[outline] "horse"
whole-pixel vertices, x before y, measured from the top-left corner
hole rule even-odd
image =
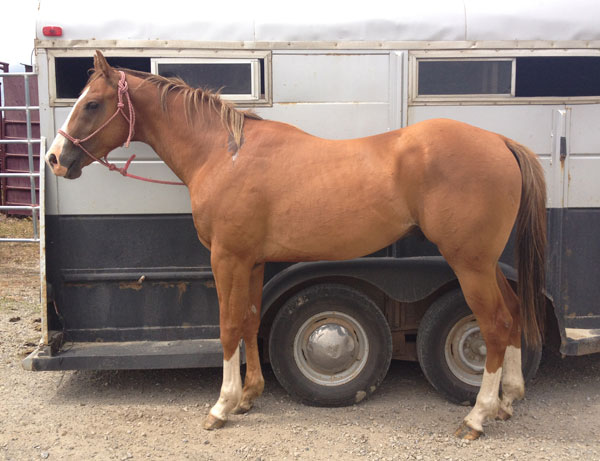
[[[289,124],[266,120],[240,109],[208,91],[189,87],[182,80],[111,67],[99,51],[95,52],[93,73],[44,159],[55,175],[75,180],[93,160],[115,169],[105,158],[114,149],[133,140],[148,143],[189,190],[193,220],[199,239],[210,251],[219,304],[220,336],[223,352],[223,379],[220,395],[204,421],[204,429],[221,428],[230,414],[249,411],[264,387],[257,343],[265,263],[350,259],[372,253],[417,230],[435,244],[456,275],[466,301],[478,322],[488,350],[482,382],[475,404],[457,429],[456,436],[473,441],[483,433],[483,423],[489,418],[508,419],[513,413],[513,402],[525,395],[521,364],[521,333],[530,345],[540,345],[545,301],[543,293],[546,237],[546,189],[543,171],[534,152],[507,137],[456,121],[437,118],[378,135],[350,140],[328,140],[313,136]],[[516,293],[499,268],[498,261],[514,226],[517,240],[518,289]],[[247,367],[242,388],[238,345],[243,338],[246,347]],[[119,170],[127,176],[127,166]]]

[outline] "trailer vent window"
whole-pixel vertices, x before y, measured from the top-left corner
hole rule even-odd
[[[513,59],[506,60],[420,60],[418,64],[418,95],[423,96],[489,95],[500,95],[511,96],[511,88]]]
[[[600,96],[600,57],[583,57],[525,57],[516,59],[516,80],[515,89],[516,97],[577,97]]]
[[[77,99],[87,82],[88,76],[88,71],[93,68],[93,57],[56,57],[54,61],[56,89],[56,99]],[[138,57],[107,57],[108,63],[113,66],[148,72],[150,72],[150,58]]]
[[[222,98],[242,103],[257,102],[265,99],[264,82],[264,59],[199,59],[195,60],[167,59],[154,59],[152,64],[153,72],[166,77],[179,77],[192,87],[206,89],[214,92],[218,91]]]

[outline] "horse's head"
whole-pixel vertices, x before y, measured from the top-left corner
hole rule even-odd
[[[102,54],[98,50],[94,58],[94,72],[57,135],[46,155],[46,162],[55,175],[73,179],[81,176],[82,168],[97,159],[104,157],[111,151],[130,139],[131,131],[130,125],[125,114],[128,110],[129,100],[123,100],[123,110],[118,110],[119,99],[122,99],[124,79],[119,85],[122,74],[110,66]],[[116,116],[119,111],[125,116]]]

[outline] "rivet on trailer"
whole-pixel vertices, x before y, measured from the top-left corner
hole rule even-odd
[[[600,118],[600,80],[596,78],[600,69],[600,38],[591,21],[590,6],[575,2],[566,14],[558,2],[533,15],[518,3],[510,13],[491,12],[475,4],[412,5],[397,15],[370,3],[367,11],[349,11],[320,22],[317,29],[307,18],[271,13],[262,18],[237,12],[231,17],[206,14],[181,17],[122,14],[129,27],[113,29],[111,23],[95,16],[93,24],[82,23],[76,5],[64,10],[42,2],[36,43],[43,135],[52,140],[65,121],[86,82],[96,48],[102,51],[110,65],[184,79],[190,85],[221,89],[222,97],[267,119],[287,122],[320,137],[339,139],[373,135],[439,117],[456,119],[502,134],[529,146],[539,157],[546,176],[548,223],[547,306],[544,344],[566,355],[600,352],[599,279],[593,269],[600,253],[596,231],[600,226],[600,190],[595,173],[600,161],[600,147],[594,134]],[[46,246],[48,295],[46,332],[48,343],[23,362],[26,367],[37,370],[70,369],[203,367],[221,365],[217,297],[208,253],[198,241],[190,213],[190,201],[184,189],[128,181],[95,164],[86,168],[84,180],[67,181],[49,177],[46,182]],[[317,406],[350,404],[375,390],[392,359],[419,360],[431,384],[453,402],[474,401],[481,380],[487,349],[454,275],[434,245],[416,235],[396,242],[364,258],[342,262],[275,263],[265,265],[260,340],[263,361],[271,361],[279,380],[294,397]],[[128,170],[163,181],[176,179],[149,147],[132,144],[136,157]],[[514,285],[517,281],[512,238],[500,261],[504,276]],[[526,379],[534,375],[540,360],[541,348],[523,349],[523,368]],[[118,149],[110,154],[111,162],[124,167],[131,151]],[[61,38],[41,36],[43,26],[62,27]],[[120,286],[138,282],[140,290],[120,290]],[[156,24],[149,33],[143,24]],[[176,287],[185,282],[184,293]]]

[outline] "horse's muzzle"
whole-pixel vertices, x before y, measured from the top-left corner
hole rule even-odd
[[[53,152],[48,152],[45,157],[46,164],[49,166],[53,173],[57,176],[66,176],[69,169],[60,164],[57,156]]]
[[[53,144],[47,152],[45,156],[46,163],[55,175],[69,179],[74,179],[80,177],[82,173],[82,165],[81,150],[77,148],[70,143],[65,141],[61,136]]]

